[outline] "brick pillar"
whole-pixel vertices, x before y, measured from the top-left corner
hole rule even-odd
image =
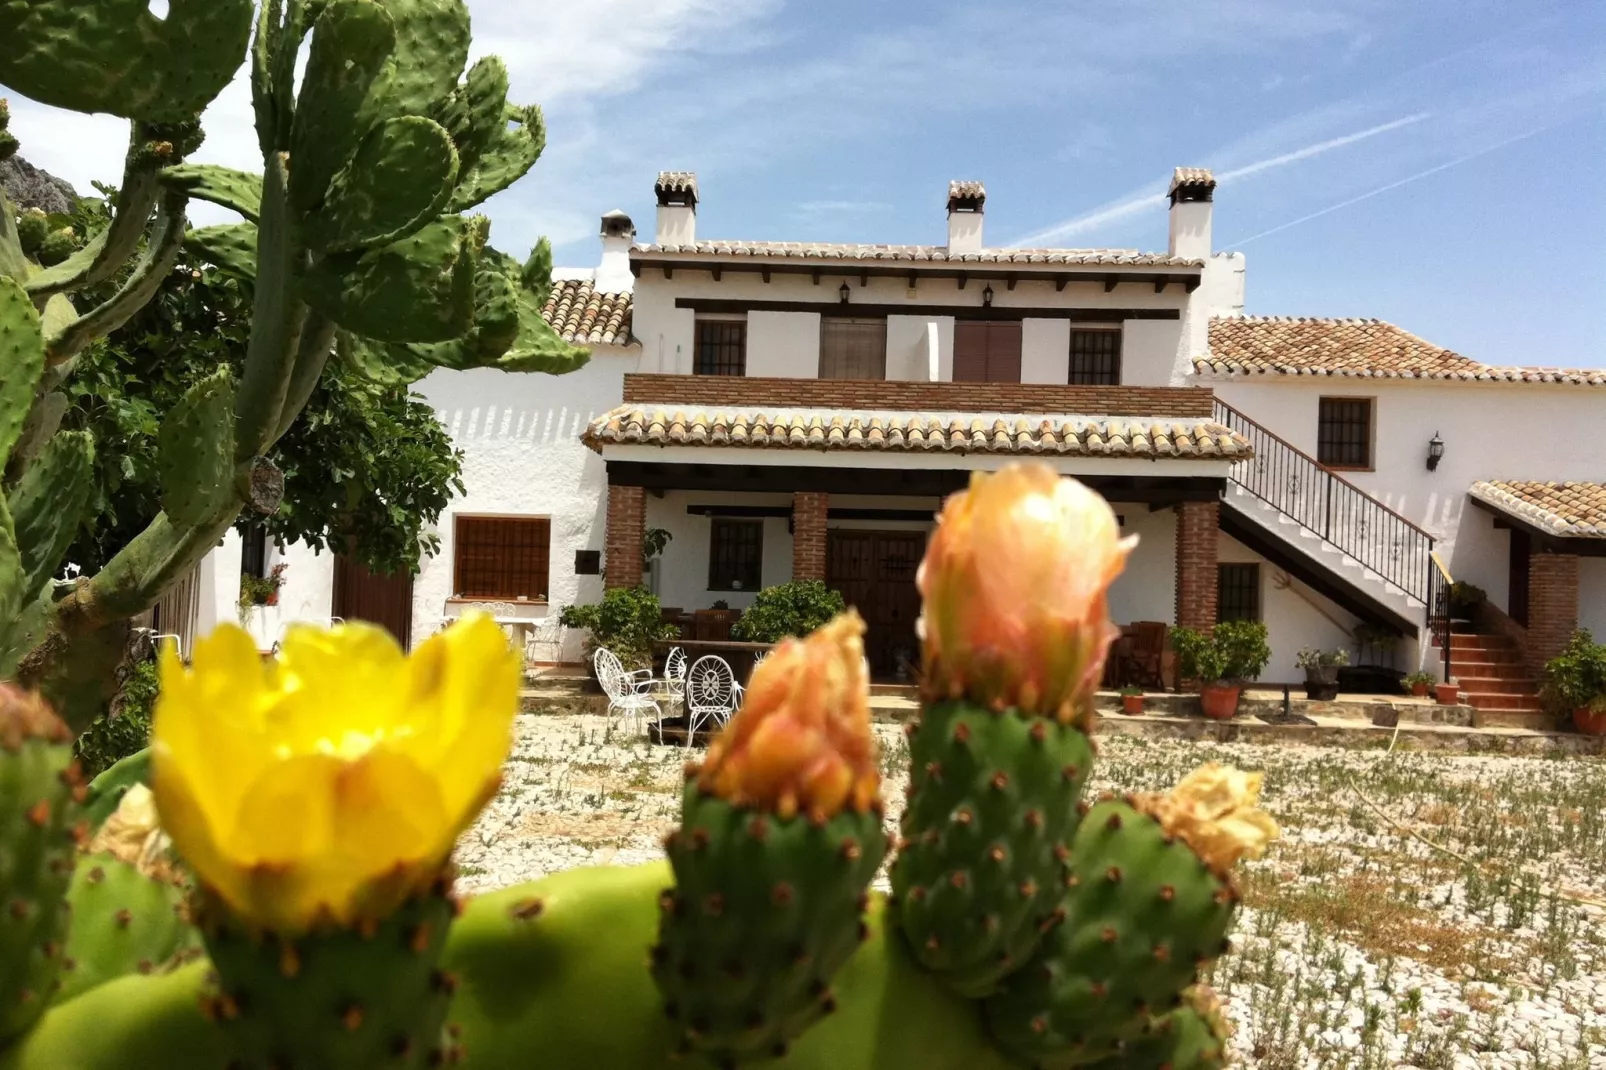
[[[1219,527],[1219,502],[1185,502],[1176,508],[1176,622],[1178,626],[1204,631],[1213,629],[1217,616],[1217,546]]]
[[[1579,612],[1579,565],[1577,556],[1547,553],[1532,553],[1529,560],[1529,584],[1527,658],[1531,669],[1537,673],[1546,663],[1560,652],[1578,626]]]
[[[643,550],[645,499],[645,488],[609,484],[605,538],[605,585],[607,589],[636,587],[643,583]]]
[[[827,519],[829,495],[825,493],[797,492],[793,494],[793,563],[792,580],[826,580]]]

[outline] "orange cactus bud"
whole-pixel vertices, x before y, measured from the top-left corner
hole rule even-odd
[[[26,742],[33,739],[42,739],[58,744],[71,743],[73,736],[42,695],[8,683],[0,682],[0,749],[15,753]]]
[[[975,474],[969,488],[948,498],[916,579],[925,602],[921,622],[925,661],[925,683],[931,699],[965,694],[982,703],[1002,703],[1071,723],[1090,716],[1092,696],[1116,631],[1108,619],[1107,589],[1123,568],[1136,537],[1121,538],[1115,514],[1097,493],[1041,464],[1013,465],[993,475]]]
[[[709,747],[707,757],[697,775],[698,787],[737,806],[761,808],[787,819],[801,811],[820,821],[849,808],[861,813],[875,805],[880,783],[870,718],[863,642],[864,622],[850,609],[805,638],[783,640],[754,672],[740,710]]]

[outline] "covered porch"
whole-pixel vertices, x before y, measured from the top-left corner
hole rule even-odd
[[[1140,535],[1139,547],[1110,594],[1115,621],[1210,628],[1217,620],[1218,502],[1231,464],[1246,455],[1244,441],[1211,420],[1208,391],[1099,388],[1103,408],[1190,404],[1203,415],[1045,415],[999,410],[939,413],[853,408],[775,411],[628,405],[596,419],[585,439],[607,462],[607,586],[649,585],[667,608],[686,614],[721,607],[733,616],[750,605],[759,590],[794,580],[820,580],[840,591],[868,623],[867,652],[877,679],[909,679],[920,662],[915,627],[920,605],[914,577],[943,498],[966,485],[972,474],[1026,458],[1037,458],[1095,488],[1111,502],[1125,532]],[[660,556],[642,569],[643,535],[655,528],[671,536]],[[1088,403],[1088,388],[1067,388],[1064,401]],[[828,386],[850,391],[861,384],[810,382],[811,393]],[[870,383],[877,392],[904,384]]]

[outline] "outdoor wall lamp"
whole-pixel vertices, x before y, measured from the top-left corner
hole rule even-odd
[[[848,304],[850,299],[850,288],[847,282],[843,282],[839,290],[840,299],[842,304]]]
[[[1437,430],[1428,445],[1426,466],[1429,471],[1436,470],[1443,456],[1445,445]]]
[[[994,293],[993,289],[990,284],[984,289],[982,294],[983,304],[986,307],[991,307],[993,301]]]

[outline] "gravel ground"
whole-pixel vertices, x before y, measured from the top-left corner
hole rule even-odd
[[[1606,1070],[1606,874],[1606,761],[1359,752],[1326,748],[1229,745],[1103,737],[1097,790],[1162,789],[1202,762],[1216,759],[1267,772],[1264,804],[1284,828],[1284,839],[1242,874],[1246,904],[1235,934],[1236,952],[1217,965],[1213,981],[1225,997],[1241,1064],[1269,1068],[1522,1068],[1526,1070]],[[661,857],[660,840],[676,821],[685,752],[628,738],[599,716],[522,715],[502,791],[459,845],[464,890],[483,892],[577,866],[638,863]],[[907,749],[900,730],[880,726],[890,829],[901,805]]]

